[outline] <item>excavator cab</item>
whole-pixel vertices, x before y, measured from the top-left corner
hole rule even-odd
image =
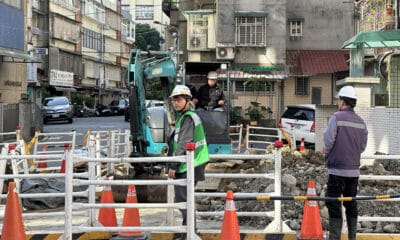
[[[211,71],[216,71],[218,74],[218,79],[217,84],[226,92],[225,97],[225,104],[224,108],[210,109],[206,110],[197,108],[196,112],[202,120],[205,131],[209,152],[211,154],[231,154],[231,141],[229,135],[229,114],[230,110],[229,80],[229,63],[217,62],[185,62],[183,65],[183,83],[197,90],[203,85],[207,83],[207,74]]]

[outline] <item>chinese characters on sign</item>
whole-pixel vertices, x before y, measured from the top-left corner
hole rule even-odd
[[[50,72],[50,85],[57,86],[64,86],[69,87],[73,86],[73,78],[74,74],[71,72],[60,71],[58,70],[52,69]]]

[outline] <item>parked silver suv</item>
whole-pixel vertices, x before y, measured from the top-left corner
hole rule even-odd
[[[302,138],[304,138],[304,143],[310,146],[315,146],[315,104],[304,104],[302,105],[291,105],[287,107],[285,111],[282,115],[278,125],[278,127],[284,129],[290,133],[293,131],[295,136],[296,142],[299,144]]]
[[[67,97],[62,96],[60,97],[53,97],[45,98],[43,102],[42,110],[43,116],[43,123],[45,124],[49,121],[63,120],[67,120],[69,124],[73,122],[73,109]]]

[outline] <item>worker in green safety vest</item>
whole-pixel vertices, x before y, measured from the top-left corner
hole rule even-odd
[[[194,157],[195,175],[195,186],[198,181],[203,181],[205,178],[205,166],[209,160],[209,156],[207,144],[203,127],[200,117],[194,112],[191,103],[192,95],[190,89],[184,85],[177,85],[173,90],[170,96],[171,98],[173,107],[179,114],[178,118],[176,122],[175,131],[173,139],[172,148],[174,156],[186,155],[186,143],[191,142],[195,143]],[[174,164],[170,164],[168,174],[169,178],[175,178],[177,179],[186,178],[187,167],[185,163],[178,163]],[[187,195],[186,186],[175,186],[175,202],[186,202]],[[186,225],[186,209],[181,209],[182,216],[183,220],[182,224]]]

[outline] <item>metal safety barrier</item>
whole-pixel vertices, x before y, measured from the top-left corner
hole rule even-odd
[[[37,131],[34,136],[37,140],[34,144],[32,154],[37,155],[62,154],[67,150],[71,151],[75,151],[76,139],[76,131],[67,132],[49,133],[44,133]],[[59,158],[53,158],[44,157],[37,160],[39,161],[34,161],[33,165],[35,170],[40,171],[59,171],[63,157]],[[40,162],[43,165],[39,165]]]
[[[193,164],[194,154],[192,150],[188,150],[186,156],[172,157],[154,157],[132,158],[108,158],[96,159],[94,151],[89,151],[89,157],[78,156],[71,154],[67,154],[65,212],[65,220],[64,239],[71,239],[73,233],[80,232],[88,232],[97,231],[110,232],[133,231],[161,231],[186,233],[190,239],[193,239],[195,233],[194,205],[194,168]],[[143,204],[139,203],[135,204],[106,204],[96,203],[95,198],[95,187],[99,185],[183,185],[187,186],[187,203],[175,203]],[[96,226],[95,214],[95,210],[101,208],[166,208],[187,209],[187,226],[157,226],[135,227],[124,226],[112,227]],[[168,180],[99,180],[96,173],[96,167],[95,166],[98,161],[110,163],[130,163],[134,162],[153,163],[182,162],[186,162],[188,170],[186,179]],[[82,208],[89,209],[88,226],[81,225],[77,226],[72,224],[73,220],[73,210],[76,208]],[[88,203],[78,202],[74,202],[72,195],[74,186],[88,186]],[[87,162],[88,166],[88,180],[74,178],[73,169],[73,163]]]
[[[103,180],[101,163],[107,163],[107,166],[124,163],[139,162],[154,162],[161,163],[186,161],[187,157],[130,158],[124,157],[105,157],[100,154],[101,147],[110,144],[111,149],[113,144],[122,148],[130,146],[127,139],[127,143],[109,140],[120,137],[126,139],[128,132],[109,134],[103,145],[99,144],[101,137],[97,133],[89,138],[88,144],[89,150],[88,154],[80,155],[70,152],[58,154],[53,154],[48,150],[44,154],[24,155],[22,141],[17,147],[19,153],[9,153],[7,149],[3,146],[0,157],[0,170],[7,161],[11,161],[13,166],[13,174],[5,174],[4,170],[0,172],[0,185],[7,179],[14,179],[17,183],[23,179],[48,178],[65,178],[65,193],[50,193],[20,194],[19,198],[28,198],[37,197],[42,198],[65,197],[65,206],[62,210],[46,213],[41,212],[29,213],[23,213],[23,219],[33,219],[43,217],[61,217],[65,215],[64,223],[54,224],[56,228],[37,229],[27,226],[27,233],[33,234],[42,233],[65,233],[66,239],[74,233],[97,231],[107,232],[126,231],[157,231],[194,233],[195,216],[201,217],[218,216],[223,216],[223,211],[214,212],[200,211],[195,212],[194,199],[208,197],[225,198],[225,192],[194,192],[194,189],[190,190],[187,203],[176,203],[170,202],[163,204],[104,204],[96,203],[96,187],[110,185],[188,185],[188,190],[194,178],[192,172],[188,171],[188,179],[174,180]],[[280,149],[275,149],[274,154],[250,155],[211,155],[211,160],[222,160],[226,161],[237,160],[247,161],[252,160],[271,159],[274,164],[273,172],[255,173],[206,173],[206,181],[211,178],[224,179],[229,178],[243,179],[247,178],[252,179],[257,178],[270,179],[274,181],[274,190],[269,193],[260,193],[248,192],[244,189],[235,193],[235,200],[240,201],[258,200],[263,201],[274,201],[274,210],[267,212],[247,212],[238,210],[237,216],[267,217],[273,221],[264,229],[259,230],[240,228],[241,233],[256,233],[293,232],[281,219],[281,201],[302,201],[306,200],[327,201],[362,201],[366,200],[387,201],[399,201],[400,194],[370,196],[359,196],[352,198],[335,198],[300,196],[281,196],[281,156]],[[164,208],[169,209],[188,208],[188,226],[174,226],[170,223],[166,226],[136,227],[105,227],[99,226],[96,220],[96,211],[102,207],[129,208]],[[66,159],[66,173],[56,173],[48,174],[27,172],[25,164],[28,159],[40,160],[47,159],[62,159]],[[400,175],[360,175],[360,181],[400,181]],[[358,221],[369,221],[400,222],[400,217],[376,216],[376,213],[371,212],[371,216],[359,216]],[[400,160],[400,155],[362,155],[363,160],[372,159]],[[79,173],[74,172],[74,164],[88,164],[88,171]],[[200,233],[218,233],[220,229],[199,229]],[[83,224],[75,225],[77,217],[87,217]],[[73,191],[76,186],[89,186],[83,191]],[[86,198],[87,202],[75,201],[75,197]],[[0,194],[0,198],[5,198],[7,194]],[[253,132],[255,136],[262,137]],[[114,149],[109,151],[115,153]],[[189,164],[188,169],[192,169]]]
[[[269,159],[273,161],[274,167],[272,172],[258,173],[205,173],[206,181],[211,178],[240,179],[253,179],[257,178],[273,180],[274,190],[268,193],[264,193],[246,192],[246,189],[243,189],[239,192],[235,192],[235,198],[247,197],[254,198],[267,194],[271,196],[281,196],[281,150],[276,147],[273,154],[253,155],[211,155],[211,160],[228,160],[226,161],[239,160],[245,161],[254,160],[264,160]],[[257,229],[259,230],[252,229],[240,228],[240,233],[271,233],[294,232],[281,220],[281,202],[277,201],[274,204],[274,210],[267,212],[247,212],[237,209],[237,216],[262,217],[267,217],[272,219],[271,223],[264,229]],[[195,196],[199,198],[214,197],[224,198],[227,194],[224,192],[196,192]],[[196,216],[224,216],[224,211],[196,211]],[[198,231],[204,233],[219,233],[220,229],[203,229],[199,228]]]
[[[239,125],[231,125],[230,128],[230,135],[231,143],[232,153],[236,154],[240,154],[242,141],[243,133],[243,125],[241,124]]]
[[[272,144],[277,140],[281,140],[282,136],[280,130],[277,128],[270,128],[253,126],[247,125],[246,130],[246,149],[252,149],[256,151],[256,153],[265,153],[268,146]]]

